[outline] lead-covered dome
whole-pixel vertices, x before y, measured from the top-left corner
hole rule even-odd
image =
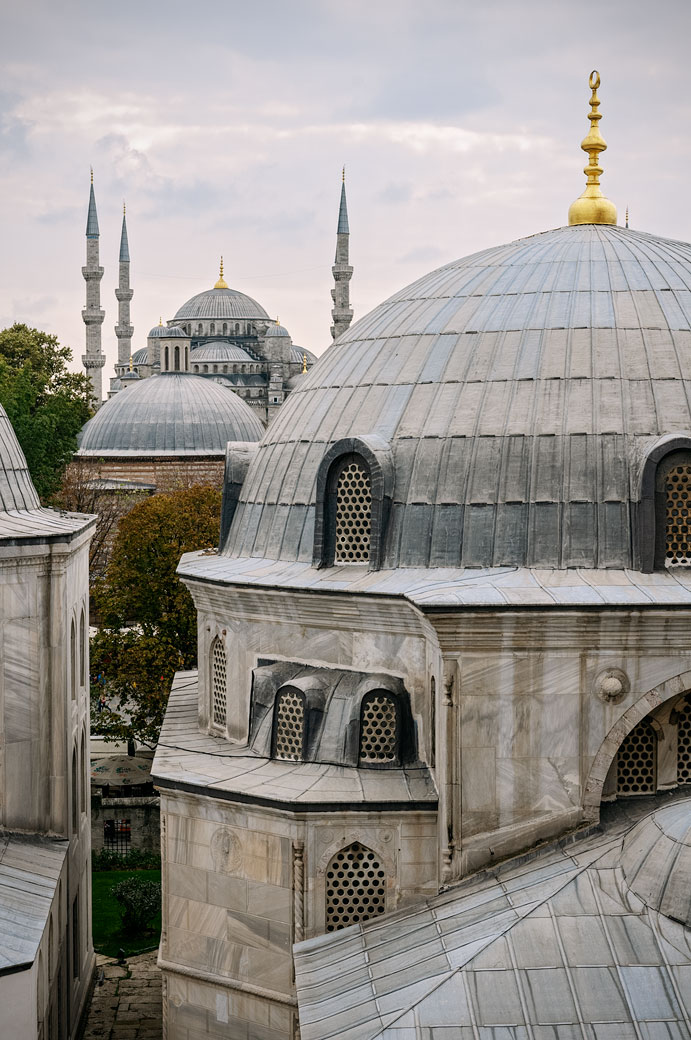
[[[228,288],[214,288],[196,295],[181,306],[174,316],[173,321],[182,321],[190,319],[255,319],[263,321],[269,320],[268,314],[254,299],[238,291]]]
[[[691,431],[688,389],[691,376],[691,245],[613,226],[581,225],[557,229],[469,256],[430,273],[385,301],[339,337],[292,393],[269,428],[246,477],[225,551],[233,555],[312,560],[318,471],[325,454],[337,441],[374,436],[389,451],[393,472],[392,496],[381,547],[380,566],[438,566],[635,567],[634,531],[644,457],[664,435]]]
[[[236,344],[221,340],[214,340],[206,342],[200,346],[193,349],[190,354],[190,363],[201,362],[236,362],[249,363],[255,361],[247,352]]]
[[[167,373],[138,382],[106,401],[93,418],[87,422],[80,433],[78,456],[103,458],[121,456],[180,455],[205,455],[224,454],[228,441],[258,441],[264,433],[263,425],[250,409],[235,393],[201,377],[188,374]]]
[[[678,803],[666,806],[646,816],[625,838],[621,862],[627,884],[645,904],[691,928],[691,801],[685,799]]]

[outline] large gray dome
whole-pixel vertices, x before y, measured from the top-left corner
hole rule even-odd
[[[269,428],[249,470],[225,551],[233,555],[312,559],[317,470],[328,448],[339,440],[373,435],[390,444],[394,473],[393,498],[380,561],[383,567],[450,566],[634,567],[634,516],[643,457],[664,434],[691,432],[691,246],[614,226],[585,225],[561,228],[472,255],[432,272],[387,300],[341,335],[293,392]]]
[[[238,291],[232,289],[214,288],[201,293],[193,297],[180,307],[172,320],[177,321],[192,319],[256,319],[262,321],[268,321],[269,317],[265,310],[252,298]]]
[[[143,380],[121,391],[104,403],[94,417],[87,422],[80,433],[78,456],[83,457],[147,456],[156,455],[203,455],[224,454],[228,441],[258,441],[264,433],[263,425],[250,409],[235,393],[201,377],[187,374],[168,373]]]

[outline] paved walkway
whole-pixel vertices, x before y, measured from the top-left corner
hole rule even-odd
[[[128,958],[124,965],[119,965],[117,961],[97,954],[96,961],[96,979],[82,1040],[162,1040],[162,1013],[161,974],[156,965],[157,951]],[[103,982],[98,983],[103,970]]]

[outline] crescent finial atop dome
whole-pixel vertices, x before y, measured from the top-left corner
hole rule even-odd
[[[224,279],[223,266],[223,258],[221,255],[220,262],[220,272],[218,281],[214,284],[214,289],[227,289],[229,288],[227,284]]]
[[[568,217],[568,225],[591,224],[606,224],[615,225],[617,221],[617,213],[615,205],[603,195],[600,188],[599,179],[603,171],[599,164],[599,155],[608,147],[601,134],[598,126],[601,115],[598,111],[600,103],[597,93],[600,82],[600,74],[595,70],[589,76],[589,85],[592,92],[590,102],[591,111],[588,116],[591,123],[590,131],[581,143],[581,148],[590,155],[588,164],[584,169],[587,179],[586,188],[582,194],[570,207]]]

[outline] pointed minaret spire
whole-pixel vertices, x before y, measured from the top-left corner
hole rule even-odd
[[[130,320],[130,305],[133,295],[133,291],[130,287],[130,260],[126,219],[126,207],[123,202],[123,216],[121,234],[119,258],[119,275],[118,286],[115,291],[115,295],[118,302],[118,322],[114,329],[118,343],[118,355],[116,367],[116,372],[119,377],[127,371],[128,361],[132,354],[131,343],[134,330]]]
[[[86,232],[86,264],[81,270],[86,283],[86,305],[82,312],[83,320],[86,326],[86,352],[82,357],[82,363],[92,383],[94,408],[99,408],[102,402],[102,369],[106,360],[101,349],[101,326],[104,320],[105,313],[100,306],[100,282],[104,273],[103,268],[99,266],[99,230],[93,182],[93,170],[92,168]]]
[[[354,269],[349,264],[349,228],[345,184],[345,165],[342,172],[342,182],[337,231],[337,239],[335,261],[332,270],[335,286],[331,291],[331,295],[334,305],[332,312],[333,324],[331,328],[332,339],[335,339],[347,330],[352,320],[353,314],[349,299],[349,283]]]

